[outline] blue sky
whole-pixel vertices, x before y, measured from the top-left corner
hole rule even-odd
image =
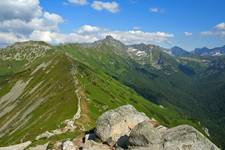
[[[20,20],[24,22],[24,26],[28,28],[26,34],[14,28],[10,30],[11,26],[4,26],[7,31],[2,30],[3,34],[15,33],[15,40],[28,39],[36,39],[54,43],[55,42],[82,42],[88,41],[89,42],[103,38],[107,34],[111,34],[116,38],[128,44],[138,43],[140,42],[157,44],[166,47],[171,47],[175,45],[180,46],[188,50],[203,46],[212,47],[225,45],[225,13],[224,8],[225,4],[225,0],[96,0],[59,0],[55,1],[51,0],[14,0],[15,5],[18,3],[27,3],[26,7],[32,6],[42,13],[38,14],[40,15],[32,16],[26,20],[22,15],[28,15],[21,13],[21,16],[17,16],[11,12],[6,11],[0,12],[1,22],[12,22],[12,19]],[[3,13],[13,14],[13,17],[1,17]],[[1,7],[11,5],[6,2],[13,0],[1,0],[6,3]],[[1,41],[1,23],[0,25],[0,43]],[[52,39],[54,37],[60,37],[58,40]],[[4,2],[0,2],[0,7]],[[20,9],[20,5],[18,4],[18,9]],[[2,41],[11,41],[3,39]],[[29,13],[30,9],[26,11]]]

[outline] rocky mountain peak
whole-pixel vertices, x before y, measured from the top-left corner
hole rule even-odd
[[[108,44],[115,45],[116,46],[121,45],[125,46],[125,44],[124,44],[120,41],[116,39],[112,36],[111,35],[107,35],[105,39],[103,39],[104,42]]]
[[[115,40],[111,35],[107,35],[105,39],[108,40]]]
[[[52,46],[44,42],[40,41],[27,41],[25,42],[18,42],[12,45],[7,47],[8,48],[3,48],[0,52],[0,58],[3,60],[26,60],[31,61],[37,58],[45,55],[52,47]]]
[[[186,56],[190,54],[188,51],[183,49],[183,48],[176,46],[172,47],[170,50],[172,55],[180,57],[181,56]]]
[[[107,35],[106,38],[95,42],[94,43],[95,46],[101,46],[103,44],[114,47],[115,48],[118,50],[126,50],[127,48],[127,46],[125,44],[118,40],[114,38],[110,35]]]

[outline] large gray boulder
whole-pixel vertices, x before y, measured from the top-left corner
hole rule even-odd
[[[182,125],[169,129],[161,125],[154,119],[151,120],[143,113],[138,112],[133,106],[129,105],[125,105],[113,110],[108,111],[103,114],[98,118],[95,133],[87,134],[84,139],[85,139],[81,145],[82,150],[126,150],[124,149],[133,150],[219,150],[219,148],[209,140],[202,134],[194,128],[188,125]],[[69,143],[66,145],[71,146],[70,150],[72,150],[73,145]],[[95,142],[99,141],[98,136],[102,142]]]
[[[147,149],[158,150],[162,149],[162,139],[160,134],[159,131],[154,128],[152,124],[148,121],[145,121],[140,123],[132,129],[129,138],[129,148],[130,150],[139,149]]]
[[[166,130],[163,137],[164,142],[163,145],[163,150],[219,150],[219,148],[215,145],[203,135],[198,131],[194,128],[188,125],[181,125],[176,127]]]
[[[128,139],[129,134],[132,128],[136,126],[139,123],[150,119],[143,113],[138,112],[132,105],[125,105],[113,110],[108,111],[102,114],[97,120],[96,130],[96,134],[103,142],[107,142],[111,146],[117,143],[123,143],[127,141]]]

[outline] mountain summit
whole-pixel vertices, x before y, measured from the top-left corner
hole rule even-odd
[[[190,54],[189,52],[179,47],[175,46],[176,47],[173,47],[170,49],[172,54],[175,56],[179,57],[182,56],[186,56]]]

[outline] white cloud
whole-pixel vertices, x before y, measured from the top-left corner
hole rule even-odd
[[[112,30],[89,25],[84,25],[79,28],[73,32],[68,34],[61,33],[55,30],[40,30],[36,29],[32,31],[29,35],[20,35],[13,33],[8,33],[0,32],[0,43],[11,43],[19,41],[32,40],[39,40],[51,43],[71,43],[73,42],[78,43],[82,43],[93,42],[104,38],[108,35],[110,35],[126,44],[146,43],[146,44],[150,43],[157,44],[165,44],[169,43],[170,39],[174,37],[174,35],[170,33],[162,32],[146,32],[138,30],[122,31]]]
[[[225,37],[225,23],[220,23],[218,24],[212,29],[208,31],[205,31],[201,32],[201,35],[206,36],[214,36],[223,37],[221,38]]]
[[[215,27],[216,29],[221,30],[225,30],[225,23],[223,22],[224,23],[217,24]]]
[[[35,31],[31,34],[30,39],[37,40],[41,40],[52,43],[68,43],[75,42],[80,43],[93,42],[104,38],[108,35],[110,35],[126,44],[145,43],[152,43],[159,44],[168,43],[170,39],[174,37],[174,35],[170,33],[160,32],[146,32],[138,30],[122,31],[116,31],[89,25],[85,25],[83,26],[71,33],[67,34],[60,33],[56,32],[42,31]]]
[[[82,26],[81,26],[79,30],[77,32],[81,34],[85,34],[90,33],[97,32],[101,29],[99,27],[88,25],[84,25]]]
[[[41,17],[33,18],[32,20],[28,21],[23,20],[19,19],[15,19],[0,21],[0,31],[5,32],[10,32],[21,35],[21,34],[25,34],[25,35],[29,34],[34,30],[58,30],[58,25],[63,22],[63,18],[58,15],[53,13],[46,12],[45,11]]]
[[[108,33],[110,35],[111,35],[115,38],[125,43],[126,44],[146,43],[147,44],[151,43],[155,43],[159,44],[166,43],[170,40],[168,39],[174,37],[174,35],[169,33],[161,32],[148,32],[131,30],[129,31],[112,31]],[[105,34],[106,35],[108,34],[107,33]]]
[[[112,30],[95,26],[89,25],[84,25],[77,29],[73,32],[66,34],[60,32],[58,28],[59,24],[63,23],[63,18],[57,14],[43,11],[39,4],[39,0],[2,0],[0,4],[0,45],[12,43],[20,41],[31,40],[38,40],[45,41],[51,43],[63,43],[76,42],[80,43],[87,42],[93,42],[104,38],[108,35],[111,35],[115,38],[127,44],[142,43],[165,43],[169,42],[170,38],[174,38],[174,35],[170,33],[160,32],[145,32],[138,29],[133,29],[129,31],[124,31]],[[92,7],[98,10],[107,10],[114,13],[119,11],[119,5],[115,2],[109,2],[93,1]],[[5,8],[7,5],[7,9]]]
[[[15,43],[14,42],[22,41],[24,39],[18,38],[15,34],[11,33],[8,33],[0,32],[0,42],[1,46],[3,44]]]
[[[0,43],[11,43],[17,41],[25,40],[29,39],[30,34],[34,32],[35,31],[54,31],[54,32],[58,31],[58,25],[63,22],[63,18],[60,16],[56,14],[44,11],[42,9],[39,4],[39,0],[1,0],[0,7],[0,35],[1,33]]]
[[[68,0],[68,2],[79,5],[84,5],[88,4],[87,0]]]
[[[41,41],[45,41],[45,42],[57,44],[58,43],[62,43],[66,42],[65,39],[66,41],[66,37],[69,36],[61,33],[50,31],[44,31],[37,30],[33,31],[29,36],[29,39],[32,40]]]
[[[94,1],[91,5],[93,9],[100,11],[102,10],[106,10],[110,12],[115,13],[119,11],[119,4],[118,3],[113,1],[114,2],[106,2],[98,1]]]
[[[41,30],[58,30],[58,25],[61,23],[63,23],[63,18],[60,16],[56,14],[47,12],[44,12],[42,17],[38,18],[35,18],[31,20],[31,21],[27,23],[34,28],[32,29]]]
[[[194,34],[190,32],[184,32],[184,35],[187,36],[192,36]]]
[[[5,20],[16,19],[20,19],[28,21],[35,17],[39,17],[42,13],[42,10],[39,4],[39,0],[1,0],[0,5],[0,21]]]

